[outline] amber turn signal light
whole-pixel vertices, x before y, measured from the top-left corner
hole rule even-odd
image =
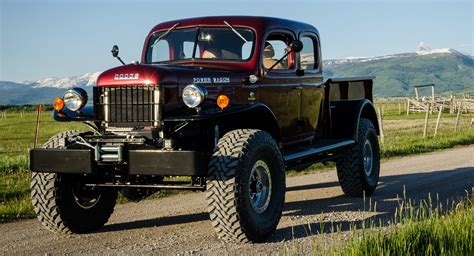
[[[65,104],[64,105],[64,100],[60,98],[56,98],[53,103],[53,108],[58,111],[62,110],[64,108]]]
[[[217,104],[219,107],[219,108],[223,109],[227,107],[228,107],[228,106],[230,102],[229,98],[225,95],[221,95],[219,96],[218,96],[217,100]]]

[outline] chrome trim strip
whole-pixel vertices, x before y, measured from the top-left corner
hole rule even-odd
[[[109,118],[109,97],[108,99],[109,93],[108,88],[104,87],[103,102],[104,100],[104,117],[105,127],[108,128]]]
[[[156,127],[160,124],[158,123],[160,118],[159,110],[160,100],[160,88],[159,86],[155,86],[154,89],[154,104],[153,102],[154,108],[154,121],[153,125]]]

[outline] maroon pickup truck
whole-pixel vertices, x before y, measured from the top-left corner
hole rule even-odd
[[[53,118],[60,122],[80,121],[88,126],[86,131],[66,131],[51,138],[43,147],[31,150],[30,158],[32,201],[39,220],[50,230],[66,233],[85,233],[101,228],[111,216],[119,191],[131,200],[139,200],[157,190],[169,189],[198,190],[205,191],[210,219],[219,237],[227,241],[250,242],[264,241],[274,232],[281,217],[285,199],[285,170],[304,168],[318,162],[336,161],[339,182],[343,191],[350,196],[372,195],[377,185],[380,167],[378,137],[379,129],[372,96],[373,77],[323,78],[320,37],[316,28],[309,24],[277,18],[259,17],[226,16],[222,17],[205,17],[170,21],[154,26],[145,39],[141,61],[125,65],[120,58],[118,47],[114,45],[112,52],[124,65],[105,71],[99,76],[91,96],[78,87],[67,90],[62,98],[54,99]]]

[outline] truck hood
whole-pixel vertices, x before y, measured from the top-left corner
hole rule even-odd
[[[209,84],[217,84],[221,85],[230,84],[237,84],[241,83],[244,77],[250,75],[241,72],[220,70],[212,68],[207,68],[192,66],[157,65],[144,64],[130,64],[110,69],[102,73],[97,80],[97,86],[118,86],[131,85],[135,86],[146,85],[173,85],[197,83],[202,85]]]

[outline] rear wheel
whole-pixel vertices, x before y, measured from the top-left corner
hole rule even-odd
[[[260,130],[245,130],[233,130],[226,134],[219,140],[209,165],[209,176],[207,182],[207,191],[206,196],[210,218],[218,236],[225,241],[244,242],[257,242],[265,240],[274,232],[281,217],[284,204],[285,188],[285,180],[283,160],[277,144],[269,134]]]
[[[351,196],[363,196],[365,192],[365,196],[371,196],[376,189],[379,177],[380,169],[380,151],[375,128],[371,121],[367,119],[360,119],[358,130],[358,140],[356,144],[345,151],[343,156],[342,156],[336,161],[337,171],[339,182],[344,193]]]
[[[93,182],[92,178],[86,177],[81,175],[50,173],[32,173],[31,190],[32,203],[38,218],[44,226],[53,231],[67,233],[81,233],[93,231],[99,229],[107,222],[113,211],[117,195],[117,190],[104,190],[85,187],[84,184],[90,181]],[[78,131],[68,131],[59,134],[51,138],[44,146],[46,148],[64,148],[60,145],[60,141],[69,136],[79,135]]]

